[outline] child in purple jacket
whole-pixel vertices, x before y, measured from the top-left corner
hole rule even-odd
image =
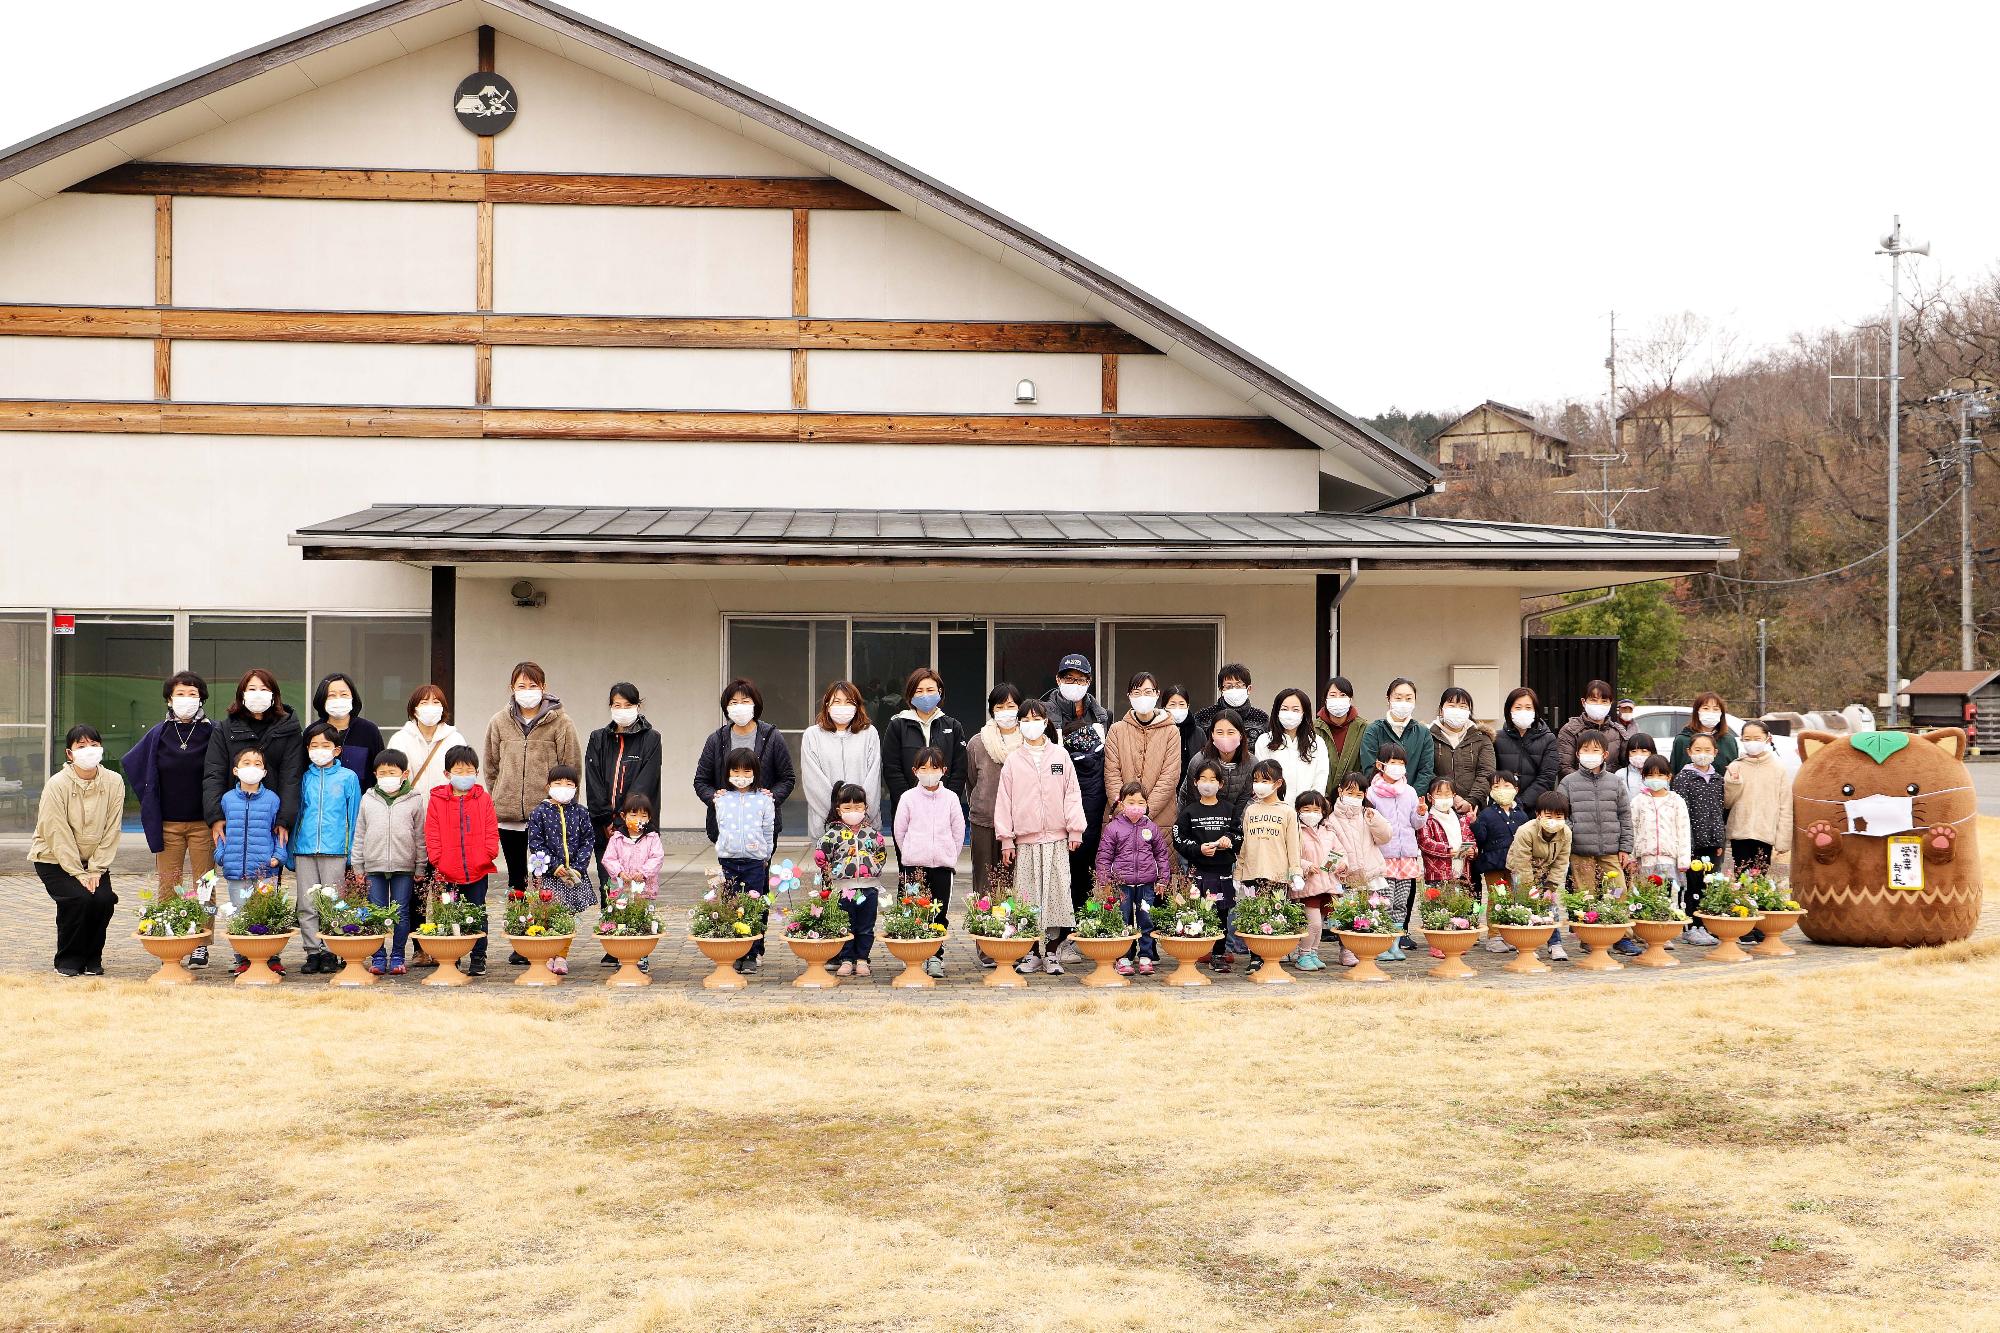
[[[1130,976],[1134,970],[1133,957],[1137,956],[1137,971],[1142,975],[1152,975],[1158,954],[1152,931],[1151,909],[1168,877],[1169,859],[1165,836],[1149,816],[1146,788],[1137,781],[1124,783],[1119,793],[1119,814],[1104,825],[1096,860],[1096,881],[1118,885],[1123,916],[1128,925],[1136,924],[1140,937],[1129,953],[1115,964],[1118,974]]]
[[[1387,743],[1378,748],[1375,774],[1370,782],[1367,794],[1368,803],[1384,818],[1393,833],[1390,841],[1381,848],[1395,915],[1403,930],[1396,944],[1380,956],[1387,961],[1404,958],[1403,950],[1415,946],[1408,934],[1415,901],[1415,885],[1423,873],[1421,851],[1415,834],[1425,819],[1417,796],[1407,777],[1407,754],[1399,744]]]

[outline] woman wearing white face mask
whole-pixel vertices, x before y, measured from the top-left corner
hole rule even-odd
[[[1497,766],[1492,736],[1472,719],[1472,698],[1467,690],[1453,686],[1442,693],[1437,720],[1429,728],[1434,744],[1436,776],[1450,781],[1457,813],[1472,814],[1486,803]]]
[[[1677,774],[1689,761],[1689,744],[1695,735],[1709,735],[1714,739],[1717,749],[1714,764],[1716,770],[1725,772],[1739,756],[1738,738],[1729,724],[1726,704],[1720,695],[1712,692],[1703,692],[1695,697],[1689,719],[1676,738],[1669,762]]]
[[[866,795],[870,814],[879,819],[882,793],[882,760],[880,734],[872,725],[860,688],[853,682],[842,680],[829,684],[823,692],[813,724],[805,729],[801,741],[800,776],[807,807],[806,839],[816,846],[831,817],[834,792],[844,784],[859,786]]]
[[[150,850],[155,854],[159,889],[192,885],[215,866],[213,836],[203,816],[202,786],[207,747],[214,727],[203,710],[208,691],[205,680],[191,672],[178,672],[162,686],[168,715],[137,741],[121,760],[122,776],[138,800],[141,824]],[[198,959],[190,958],[190,966],[206,965],[204,949]]]
[[[1119,792],[1127,781],[1138,781],[1145,789],[1148,815],[1162,828],[1171,827],[1177,810],[1176,793],[1181,780],[1183,761],[1179,729],[1162,706],[1162,691],[1157,676],[1141,670],[1129,679],[1127,689],[1128,712],[1111,725],[1106,736],[1104,750],[1104,788],[1108,795]],[[1118,801],[1108,798],[1104,818],[1116,818]]]
[[[53,967],[61,976],[103,975],[102,957],[106,933],[119,899],[111,887],[110,870],[120,840],[125,786],[119,775],[103,767],[104,741],[94,726],[77,725],[66,733],[66,764],[42,788],[29,858],[56,908],[56,948]]]
[[[969,828],[975,893],[990,891],[992,871],[999,862],[999,849],[993,821],[1001,772],[1008,757],[1023,743],[1019,722],[1022,694],[1013,684],[1003,682],[995,686],[987,697],[988,721],[967,745]],[[982,966],[992,964],[982,956]]]
[[[1371,776],[1377,772],[1380,749],[1385,744],[1398,744],[1405,751],[1407,771],[1406,780],[1414,792],[1427,792],[1436,772],[1435,743],[1428,728],[1415,720],[1417,697],[1414,682],[1399,677],[1391,681],[1386,692],[1386,717],[1370,722],[1363,734],[1360,759],[1363,769]]]
[[[287,845],[298,814],[301,780],[306,760],[302,726],[296,713],[283,703],[275,672],[255,667],[242,675],[230,707],[211,732],[204,768],[203,787],[204,817],[218,846],[223,834],[222,794],[236,785],[235,771],[237,758],[245,749],[257,749],[264,755],[266,772],[263,786],[279,797],[276,836],[280,848]]]
[[[373,782],[375,760],[385,745],[383,733],[375,723],[362,716],[362,701],[355,683],[347,674],[335,672],[324,677],[315,690],[312,702],[317,720],[327,721],[334,729],[341,743],[338,761],[355,774],[359,785],[364,789]]]
[[[720,837],[714,807],[716,793],[731,790],[727,765],[728,754],[737,749],[751,749],[758,759],[759,789],[770,793],[775,811],[773,838],[782,830],[783,808],[796,786],[797,778],[792,757],[784,737],[774,725],[763,720],[763,697],[755,682],[740,677],[726,684],[718,702],[726,721],[705,740],[693,777],[693,788],[706,810],[706,832],[712,844]]]
[[[427,683],[415,688],[406,701],[406,720],[390,738],[387,746],[403,753],[410,762],[409,781],[412,792],[427,800],[433,788],[450,784],[444,757],[455,747],[470,744],[460,731],[446,716],[449,710],[448,699],[440,686]]]
[[[1324,789],[1330,797],[1337,795],[1344,778],[1350,773],[1361,772],[1361,743],[1368,723],[1357,704],[1351,682],[1343,676],[1334,676],[1322,693],[1321,705],[1315,716],[1314,729],[1325,749],[1328,762],[1328,778]]]
[[[546,672],[534,661],[522,661],[509,673],[511,699],[489,722],[482,749],[482,768],[495,810],[510,889],[526,888],[528,873],[528,819],[547,795],[549,769],[558,765],[579,766],[582,756],[578,735],[560,699],[548,693]]]
[[[1510,691],[1503,706],[1501,725],[1494,739],[1496,768],[1514,773],[1519,779],[1516,804],[1524,811],[1534,811],[1541,796],[1554,789],[1559,779],[1556,738],[1554,731],[1541,718],[1538,697],[1532,689],[1522,686]]]
[[[612,684],[607,693],[608,725],[593,730],[586,743],[582,773],[584,781],[583,801],[591,819],[598,853],[600,890],[608,887],[612,877],[604,865],[603,854],[611,848],[614,836],[625,828],[622,812],[627,795],[644,795],[654,812],[660,808],[663,756],[661,737],[642,712],[643,700],[637,686],[626,680]]]
[[[1197,751],[1205,739],[1205,734],[1195,720],[1192,707],[1192,695],[1186,686],[1172,683],[1163,693],[1162,706],[1179,733],[1183,763]]]
[[[1253,760],[1273,759],[1281,766],[1289,798],[1308,791],[1325,792],[1330,775],[1329,752],[1315,727],[1311,699],[1304,690],[1289,688],[1279,691],[1271,704],[1271,728],[1253,744]]]

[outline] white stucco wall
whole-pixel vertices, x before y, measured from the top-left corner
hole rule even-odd
[[[1118,405],[1121,412],[1139,415],[1261,416],[1244,398],[1235,395],[1165,356],[1138,355],[1120,357],[1118,365]]]
[[[474,400],[475,350],[468,346],[446,346],[182,341],[172,344],[172,386],[175,398],[183,401],[382,405],[468,405]]]
[[[1101,402],[1101,359],[1096,355],[1039,353],[816,351],[808,353],[808,406],[817,411],[886,411],[928,413],[1096,414]],[[1036,385],[1036,403],[1016,404],[1016,386],[1025,377]]]
[[[0,303],[152,304],[154,292],[154,203],[147,197],[64,194],[0,220]]]
[[[784,316],[790,313],[791,265],[791,216],[787,210],[694,209],[557,205],[504,205],[494,208],[495,309],[525,313]],[[463,264],[470,276],[470,231]]]
[[[1349,677],[1368,717],[1382,716],[1389,682],[1400,675],[1416,684],[1419,718],[1427,722],[1434,717],[1441,692],[1452,683],[1452,666],[1497,666],[1503,692],[1519,683],[1520,651],[1519,588],[1508,586],[1462,586],[1445,570],[1420,585],[1371,586],[1366,572],[1340,607],[1339,674]]]
[[[779,349],[587,348],[502,346],[493,350],[493,401],[496,406],[588,407],[675,410],[704,409],[785,410],[790,408],[790,352]]]
[[[1093,319],[1081,306],[960,245],[913,218],[893,212],[815,210],[810,218],[809,311],[814,317],[1006,319]]]
[[[476,208],[474,204],[184,197],[174,203],[174,298],[179,305],[416,311],[471,309],[474,304]],[[144,243],[150,272],[151,229]]]
[[[153,396],[152,381],[154,346],[152,340],[42,337],[0,337],[0,397],[61,400],[90,399],[149,399]]]

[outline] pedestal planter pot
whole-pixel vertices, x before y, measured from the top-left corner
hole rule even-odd
[[[934,988],[936,983],[924,970],[924,962],[936,953],[946,937],[936,936],[929,938],[904,939],[884,938],[884,944],[890,954],[903,964],[902,971],[891,981],[892,988]]]
[[[1355,955],[1357,962],[1354,967],[1343,971],[1343,980],[1354,982],[1388,982],[1393,979],[1378,966],[1376,959],[1396,942],[1397,936],[1392,933],[1371,933],[1336,931],[1340,944]]]
[[[528,960],[528,966],[513,984],[533,987],[560,985],[561,978],[547,967],[549,960],[566,953],[573,937],[569,935],[514,936],[509,934],[508,939],[513,950]]]
[[[376,984],[377,977],[367,970],[366,963],[383,945],[388,936],[379,934],[365,935],[329,935],[323,935],[323,945],[344,963],[344,967],[329,979],[329,984],[338,987],[356,987]]]
[[[1011,938],[975,936],[978,946],[988,956],[995,960],[996,966],[986,974],[983,982],[985,986],[1000,988],[1027,988],[1028,978],[1014,970],[1014,965],[1040,942],[1036,936],[1023,936]]]
[[[839,978],[830,973],[825,965],[852,939],[851,934],[829,939],[811,940],[787,936],[787,942],[793,951],[806,965],[805,971],[792,981],[792,986],[800,988],[831,988],[839,985]]]
[[[1284,971],[1282,959],[1297,948],[1303,938],[1302,934],[1267,935],[1255,934],[1241,934],[1240,938],[1263,963],[1248,978],[1252,983],[1268,985],[1294,984],[1294,978]]]
[[[1536,950],[1545,946],[1554,928],[1552,924],[1529,926],[1497,925],[1493,927],[1503,940],[1517,949],[1517,954],[1504,966],[1503,971],[1519,975],[1530,975],[1544,973],[1551,970],[1547,964],[1536,957]]]
[[[186,985],[194,983],[194,977],[183,965],[184,960],[194,949],[208,945],[212,937],[212,930],[204,930],[196,934],[177,936],[165,936],[135,935],[147,952],[160,961],[161,965],[158,971],[147,980],[149,985]]]
[[[1707,952],[1709,961],[1724,963],[1739,963],[1751,961],[1753,956],[1741,948],[1737,941],[1759,925],[1761,918],[1756,916],[1746,917],[1715,916],[1698,912],[1697,918],[1719,941],[1716,947]]]
[[[1613,955],[1611,946],[1627,935],[1628,927],[1623,924],[1594,924],[1571,921],[1571,931],[1590,951],[1576,960],[1578,970],[1603,972],[1623,969],[1624,965]]]
[[[709,937],[691,936],[693,941],[707,959],[714,963],[714,970],[701,981],[704,989],[734,990],[748,987],[748,977],[734,971],[732,965],[747,954],[759,936],[732,937]]]
[[[1428,975],[1433,978],[1449,980],[1469,978],[1477,974],[1463,960],[1463,956],[1473,948],[1480,936],[1477,928],[1457,929],[1427,929],[1423,933],[1423,940],[1426,945],[1437,949],[1445,955],[1444,960],[1430,969]]]
[[[1764,939],[1747,951],[1751,954],[1760,957],[1789,957],[1796,955],[1796,950],[1783,942],[1779,937],[1795,925],[1806,914],[1802,911],[1767,911],[1762,914],[1760,928],[1764,934]]]
[[[637,964],[652,953],[658,945],[660,935],[654,934],[633,936],[600,935],[596,937],[604,951],[620,963],[618,970],[604,983],[608,986],[624,988],[651,986],[652,980],[648,974],[639,970]]]
[[[485,936],[482,932],[464,935],[439,935],[422,937],[424,951],[439,965],[419,984],[432,987],[455,987],[470,984],[471,978],[459,970],[456,964],[472,950]]]
[[[235,953],[251,961],[249,969],[235,978],[235,984],[253,986],[279,985],[282,977],[270,968],[269,962],[280,955],[296,935],[297,931],[288,931],[281,934],[249,935],[230,935],[226,937]]]
[[[1635,920],[1630,927],[1634,935],[1646,947],[1644,953],[1630,960],[1632,965],[1651,968],[1679,967],[1681,961],[1666,950],[1666,944],[1679,936],[1685,928],[1685,923],[1670,921],[1653,921]]]
[[[1072,934],[1071,940],[1082,954],[1094,963],[1093,971],[1081,978],[1082,985],[1093,988],[1124,987],[1131,984],[1129,979],[1115,971],[1115,961],[1129,950],[1138,939],[1137,935],[1113,937],[1083,938]]]
[[[1222,936],[1186,937],[1173,936],[1155,933],[1155,940],[1166,955],[1176,961],[1177,967],[1163,978],[1164,985],[1173,986],[1205,986],[1213,984],[1209,977],[1201,973],[1198,964],[1209,955]]]

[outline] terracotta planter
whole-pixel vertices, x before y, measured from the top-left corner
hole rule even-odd
[[[978,946],[987,956],[995,960],[996,966],[986,974],[983,982],[985,986],[1000,988],[1025,988],[1029,985],[1027,977],[1014,971],[1014,965],[1040,942],[1038,936],[1023,936],[1006,939],[988,936],[975,936]]]
[[[826,966],[851,939],[851,934],[829,939],[815,940],[786,937],[793,952],[806,964],[806,970],[793,980],[792,985],[799,988],[831,988],[839,984],[839,978],[829,972]]]
[[[1190,937],[1165,935],[1156,932],[1155,939],[1164,954],[1178,962],[1177,968],[1163,978],[1164,985],[1173,986],[1205,986],[1213,984],[1209,977],[1201,973],[1198,964],[1210,955],[1214,946],[1223,936]]]
[[[1429,970],[1428,975],[1433,978],[1451,980],[1468,978],[1477,974],[1463,960],[1463,956],[1475,946],[1480,934],[1477,928],[1457,929],[1426,929],[1422,933],[1423,942],[1445,954],[1445,959]]]
[[[237,985],[264,986],[280,984],[281,976],[269,967],[269,962],[280,955],[296,935],[297,931],[288,931],[281,934],[226,936],[233,950],[250,961],[250,968],[234,979]]]
[[[1762,914],[1760,926],[1764,933],[1764,939],[1748,949],[1752,955],[1760,957],[1789,957],[1796,955],[1796,950],[1783,942],[1779,937],[1795,925],[1806,914],[1802,911],[1768,911]]]
[[[1335,930],[1342,946],[1355,954],[1357,962],[1353,968],[1342,970],[1342,980],[1353,982],[1388,982],[1393,979],[1376,962],[1377,957],[1395,944],[1398,938],[1397,933],[1362,933]]]
[[[1517,954],[1504,966],[1503,971],[1519,975],[1532,975],[1551,971],[1548,965],[1536,956],[1536,950],[1545,946],[1555,927],[1550,924],[1529,926],[1497,925],[1493,927],[1503,940],[1517,949]]]
[[[541,987],[560,985],[561,978],[547,967],[548,960],[566,954],[573,937],[569,935],[514,936],[509,934],[508,939],[513,950],[528,959],[528,966],[513,984],[518,986]]]
[[[605,983],[608,987],[649,987],[653,981],[648,974],[639,970],[637,963],[651,954],[657,946],[660,938],[658,934],[638,936],[599,935],[595,937],[605,952],[618,961],[621,966]]]
[[[158,971],[147,980],[150,985],[186,985],[194,983],[194,977],[183,965],[183,961],[195,948],[209,945],[213,930],[204,930],[196,934],[177,936],[154,936],[134,934],[147,952],[160,961],[161,965]]]
[[[1697,912],[1697,918],[1719,941],[1717,946],[1707,952],[1709,961],[1724,963],[1740,963],[1752,960],[1752,955],[1741,948],[1738,941],[1752,929],[1758,926],[1761,920],[1759,916],[1741,917],[1714,916]]]
[[[884,938],[884,944],[890,954],[904,964],[903,969],[891,982],[893,988],[934,988],[936,983],[924,970],[924,962],[936,953],[946,936],[934,936],[927,938],[905,939]]]
[[[704,955],[714,964],[714,970],[702,980],[702,988],[730,990],[746,988],[748,984],[748,977],[733,970],[732,964],[746,955],[759,937],[752,935],[740,937],[690,937]]]
[[[388,937],[380,934],[366,935],[343,935],[327,934],[322,937],[323,945],[344,963],[344,967],[330,978],[328,984],[339,987],[356,987],[376,984],[377,977],[366,968],[366,961],[382,947]]]
[[[1131,985],[1130,979],[1117,973],[1114,964],[1138,939],[1137,935],[1110,937],[1084,938],[1073,934],[1070,938],[1080,952],[1095,965],[1092,971],[1081,978],[1082,986],[1094,988],[1123,987]]]
[[[1253,983],[1269,985],[1294,984],[1294,978],[1285,972],[1281,959],[1297,948],[1303,938],[1303,934],[1268,935],[1254,934],[1238,934],[1251,951],[1264,963],[1247,978]]]
[[[466,955],[486,936],[482,932],[463,935],[410,936],[410,940],[422,939],[424,952],[439,964],[420,984],[433,987],[453,987],[468,985],[472,979],[457,969],[456,963]]]
[[[1630,960],[1633,965],[1650,968],[1678,967],[1681,961],[1665,949],[1666,944],[1679,936],[1685,928],[1685,923],[1674,921],[1653,921],[1635,920],[1630,927],[1634,935],[1646,947],[1644,953]]]
[[[1590,951],[1576,960],[1578,970],[1603,972],[1623,969],[1623,965],[1612,953],[1611,946],[1628,935],[1628,925],[1602,923],[1594,924],[1571,921],[1571,930],[1582,943],[1588,946]]]

